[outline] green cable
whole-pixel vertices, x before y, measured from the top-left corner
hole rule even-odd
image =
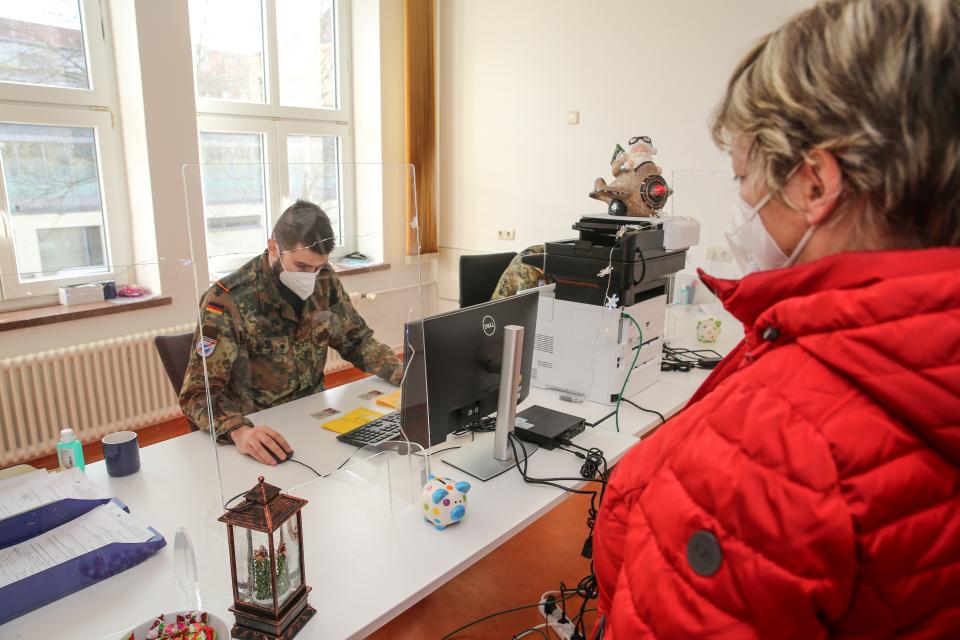
[[[622,317],[629,319],[637,329],[639,334],[639,343],[637,348],[634,353],[634,357],[629,370],[627,371],[623,385],[619,394],[615,411],[615,421],[617,433],[620,431],[619,422],[619,411],[621,402],[627,385],[639,355],[643,342],[643,337],[642,330],[638,322],[629,314],[624,312]]]

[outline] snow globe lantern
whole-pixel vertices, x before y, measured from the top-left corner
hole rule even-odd
[[[234,603],[230,609],[237,619],[230,636],[243,640],[289,639],[295,636],[317,611],[306,602],[310,589],[305,583],[301,509],[307,504],[306,500],[283,494],[278,488],[264,482],[262,475],[255,487],[243,495],[244,500],[217,519],[227,525]]]

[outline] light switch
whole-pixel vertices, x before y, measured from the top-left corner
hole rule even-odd
[[[568,111],[568,124],[575,125],[579,124],[580,116],[579,111]]]

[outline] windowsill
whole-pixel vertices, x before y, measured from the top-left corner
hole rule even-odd
[[[351,266],[341,266],[334,263],[333,267],[336,274],[341,277],[390,269],[391,267],[390,263],[373,263],[365,265]]]
[[[140,300],[124,303],[116,303],[107,301],[78,305],[55,305],[0,313],[0,332],[9,331],[87,318],[168,305],[172,304],[172,298],[168,296],[160,296],[144,300]]]

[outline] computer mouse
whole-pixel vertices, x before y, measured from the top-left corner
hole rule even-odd
[[[286,458],[282,459],[278,457],[276,453],[271,449],[267,448],[268,452],[270,453],[271,457],[273,457],[277,464],[281,464],[291,459],[294,455],[294,451],[292,450],[286,453]]]

